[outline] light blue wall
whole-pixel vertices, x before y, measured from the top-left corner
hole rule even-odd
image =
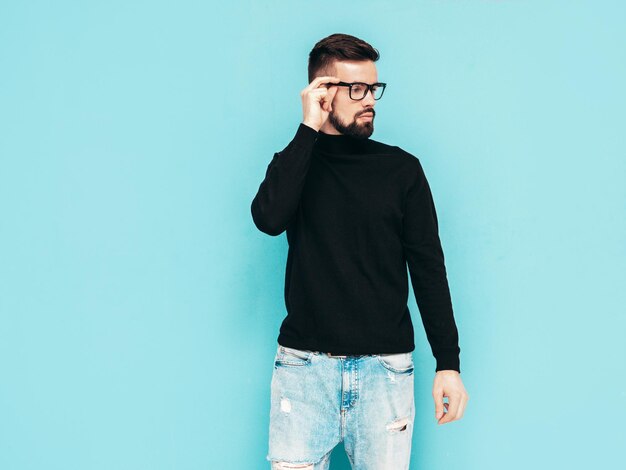
[[[375,139],[401,147],[420,158],[433,189],[460,336],[462,377],[471,398],[463,420],[436,427],[430,387],[435,366],[412,295],[409,302],[416,328],[416,417],[412,469],[587,469],[618,464],[626,437],[625,297],[626,243],[626,32],[626,8],[622,1],[430,1],[274,2],[124,1],[1,2],[0,10],[0,467],[4,470],[265,469],[270,381],[278,329],[286,311],[282,300],[287,238],[265,236],[253,226],[249,206],[272,155],[290,141],[302,117],[299,92],[306,84],[307,55],[317,40],[337,31],[362,37],[381,51],[378,73],[389,86],[377,109]],[[349,468],[340,446],[333,454],[335,470]]]

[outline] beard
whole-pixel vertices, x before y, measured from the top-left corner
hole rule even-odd
[[[338,116],[335,115],[334,112],[329,112],[328,121],[332,124],[337,131],[344,135],[346,135],[361,139],[365,139],[370,137],[374,131],[373,120],[368,121],[358,122],[358,117],[354,119],[351,123],[347,124],[341,121]],[[375,113],[372,117],[375,118]]]

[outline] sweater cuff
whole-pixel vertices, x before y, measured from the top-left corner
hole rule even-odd
[[[319,132],[305,124],[301,122],[298,127],[295,135],[295,139],[299,144],[304,145],[312,145],[317,139]]]
[[[451,354],[449,355],[441,355],[436,358],[436,372],[443,370],[455,370],[460,373],[460,361],[458,355]]]

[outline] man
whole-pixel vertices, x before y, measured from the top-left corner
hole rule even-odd
[[[375,62],[379,57],[378,51],[361,39],[346,34],[334,34],[318,42],[309,55],[309,85],[301,91],[303,119],[288,147],[274,155],[251,206],[251,214],[258,229],[274,237],[286,231],[289,245],[285,282],[286,317],[281,325],[271,386],[269,451],[267,457],[273,469],[328,469],[332,449],[342,440],[353,469],[408,469],[415,412],[413,397],[413,370],[414,332],[407,303],[408,295],[407,266],[427,337],[437,364],[433,387],[436,418],[441,425],[461,418],[469,397],[460,378],[458,335],[453,313],[432,194],[419,160],[404,150],[370,139],[373,132],[376,101],[381,98],[387,84],[379,83]]]

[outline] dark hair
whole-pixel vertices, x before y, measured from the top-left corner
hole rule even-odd
[[[354,36],[340,33],[336,33],[322,39],[315,44],[309,55],[308,72],[309,83],[322,72],[325,75],[329,75],[330,70],[336,60],[350,60],[363,61],[368,60],[377,61],[379,58],[379,52],[368,43]]]

